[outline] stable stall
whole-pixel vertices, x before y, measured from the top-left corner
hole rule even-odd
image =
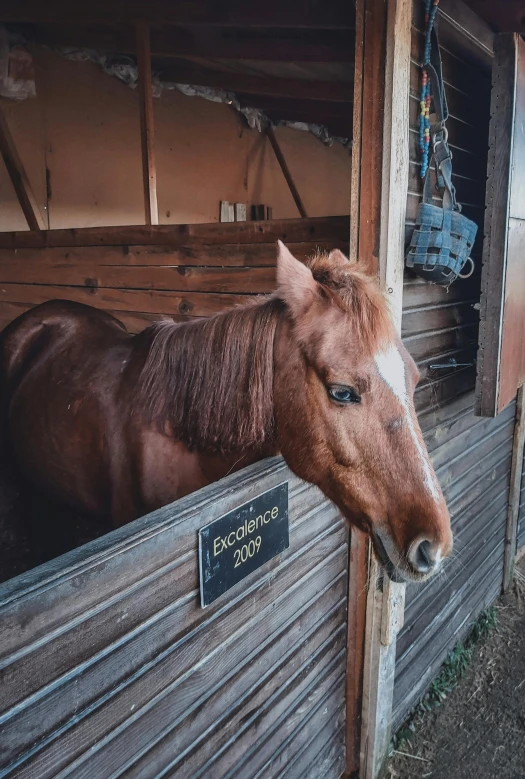
[[[446,288],[429,284],[404,268],[405,245],[413,233],[422,192],[419,115],[425,8],[418,0],[358,0],[355,11],[350,3],[220,4],[128,3],[125,12],[109,1],[80,8],[64,1],[42,5],[27,0],[2,12],[27,89],[35,67],[37,99],[0,106],[5,201],[0,218],[0,320],[2,326],[36,304],[57,297],[89,303],[115,314],[134,333],[156,320],[209,316],[275,287],[275,241],[284,240],[300,260],[319,249],[338,248],[376,268],[405,343],[422,374],[415,401],[425,439],[451,511],[457,551],[446,576],[405,591],[379,572],[364,534],[348,529],[334,507],[317,489],[298,480],[280,458],[263,461],[115,531],[78,529],[76,547],[36,568],[23,561],[0,584],[0,777],[204,776],[380,777],[392,724],[399,724],[427,689],[443,660],[477,615],[509,583],[517,545],[524,545],[522,483],[523,443],[521,349],[508,349],[524,305],[503,311],[523,255],[523,192],[507,176],[506,210],[494,215],[495,170],[509,170],[523,147],[523,47],[517,2],[496,11],[492,4],[441,0],[438,18],[443,68],[450,113],[448,128],[458,202],[478,226],[473,275]],[[217,590],[207,589],[203,552],[216,519],[244,537],[247,506],[282,523],[273,556]]]

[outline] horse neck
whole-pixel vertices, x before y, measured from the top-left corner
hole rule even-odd
[[[161,323],[148,329],[142,338],[149,346],[140,377],[135,407],[147,421],[164,431],[169,427],[175,437],[185,443],[190,449],[213,453],[253,451],[271,451],[275,446],[274,393],[274,338],[285,307],[278,299],[271,299],[232,309],[214,317],[186,324]]]

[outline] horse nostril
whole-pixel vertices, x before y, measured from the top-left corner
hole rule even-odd
[[[409,553],[409,559],[414,568],[420,573],[425,574],[435,568],[438,562],[439,554],[428,539],[422,539],[421,541],[413,545],[413,546]]]
[[[419,545],[417,549],[417,561],[421,567],[429,567],[433,564],[433,560],[431,556],[431,546],[429,540],[423,540]]]

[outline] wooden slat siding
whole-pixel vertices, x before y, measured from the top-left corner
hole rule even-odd
[[[93,247],[68,247],[0,249],[0,264],[18,262],[23,265],[28,263],[51,268],[73,267],[77,264],[85,264],[91,267],[119,266],[126,268],[131,266],[188,267],[262,267],[275,265],[277,249],[275,242],[270,243],[252,244],[229,243],[216,245],[205,244],[192,246],[183,246],[176,248],[164,245],[135,245],[123,244],[119,246]],[[294,255],[303,260],[319,249],[328,251],[334,248],[348,249],[348,236],[343,242],[334,234],[333,241],[327,237],[317,240],[297,242],[288,242],[287,246]]]
[[[517,544],[518,553],[525,545],[525,454],[524,456],[523,467],[521,484],[520,499],[520,505],[518,521]]]
[[[348,216],[329,216],[304,219],[267,220],[251,222],[161,225],[155,226],[120,226],[47,230],[35,235],[25,231],[0,233],[0,249],[59,247],[159,245],[175,248],[196,247],[203,245],[220,245],[230,243],[247,244],[274,243],[279,239],[289,242],[348,240]]]
[[[210,316],[250,299],[253,295],[270,293],[275,289],[276,235],[285,240],[289,230],[284,221],[259,223],[265,227],[261,234],[256,223],[248,223],[250,228],[246,233],[246,223],[235,223],[234,230],[224,233],[224,224],[190,226],[192,233],[187,244],[178,238],[170,246],[165,243],[170,237],[163,231],[163,243],[81,246],[78,242],[84,234],[94,235],[92,230],[65,231],[77,245],[36,248],[0,249],[0,329],[30,307],[54,298],[74,300],[107,310],[122,320],[130,332],[138,332],[153,321],[164,318],[181,321],[188,317]],[[300,240],[289,243],[290,250],[303,261],[318,250],[341,249],[348,253],[348,217],[291,220],[293,235]],[[143,238],[151,241],[155,228],[130,228],[129,240]],[[118,238],[124,241],[124,228],[119,228]],[[243,243],[251,233],[255,243]],[[204,234],[208,243],[198,243]]]
[[[400,726],[408,713],[424,695],[453,646],[468,633],[477,616],[498,597],[501,590],[501,580],[503,564],[503,551],[497,555],[485,561],[485,566],[490,566],[488,575],[476,578],[471,587],[465,588],[461,593],[462,600],[453,601],[454,609],[447,619],[448,627],[446,631],[441,630],[436,632],[438,639],[432,646],[433,653],[428,652],[417,664],[414,658],[408,665],[410,669],[401,677],[396,678],[397,691],[394,702],[393,725],[394,730]],[[496,570],[500,575],[493,581],[492,570]],[[413,671],[417,667],[417,674]]]
[[[456,548],[455,556],[447,566],[447,575],[420,588],[408,588],[404,628],[398,640],[399,653],[396,669],[395,701],[395,720],[397,725],[422,695],[432,678],[429,669],[434,673],[463,630],[467,629],[470,619],[465,620],[470,608],[475,616],[475,599],[481,592],[496,596],[501,584],[506,519],[512,450],[513,408],[507,409],[504,417],[485,423],[472,415],[473,394],[469,393],[468,412],[453,416],[450,427],[455,434],[451,439],[449,430],[445,432],[443,444],[432,449],[431,454],[451,512]],[[482,585],[472,586],[472,580],[480,569],[489,571]],[[450,604],[462,606],[457,612],[450,608]],[[419,684],[420,677],[426,680],[424,687]],[[436,661],[431,660],[436,646]]]
[[[443,588],[435,590],[428,598],[417,601],[412,609],[406,608],[412,629],[399,643],[396,670],[397,679],[413,674],[412,663],[417,664],[420,674],[427,658],[432,657],[433,646],[443,639],[446,644],[446,632],[442,628],[443,623],[447,623],[450,618],[454,618],[454,612],[460,602],[468,603],[467,591],[472,595],[472,579],[476,576],[478,581],[487,576],[494,582],[500,576],[500,587],[502,573],[499,562],[495,571],[488,571],[488,560],[496,559],[501,560],[501,550],[497,547],[501,546],[502,532],[501,525],[491,532],[485,531],[483,541],[478,541],[471,558],[476,561],[477,568],[475,572],[466,573],[461,567],[457,570],[451,570],[451,580],[454,586],[453,592],[444,592]],[[416,621],[412,618],[415,609],[421,609],[420,619]],[[431,608],[434,603],[439,605],[439,612]],[[505,508],[497,515],[500,519],[505,513]]]
[[[477,264],[476,272],[470,280],[456,282],[449,291],[423,282],[407,272],[405,279],[403,330],[404,342],[418,364],[423,379],[416,392],[416,406],[426,442],[451,513],[456,552],[446,567],[446,575],[419,588],[407,586],[405,624],[398,638],[394,707],[394,727],[398,725],[424,694],[450,649],[468,630],[479,611],[496,597],[501,587],[514,420],[514,404],[495,420],[483,420],[474,416],[475,366],[430,371],[429,365],[455,359],[459,364],[476,360],[479,315],[474,305],[479,303],[486,155],[490,101],[490,81],[486,53],[472,60],[470,44],[462,49],[458,31],[451,35],[450,26],[440,21],[440,38],[443,48],[444,75],[453,119],[449,123],[449,137],[453,150],[454,177],[463,211],[478,223],[478,237],[473,254]],[[416,2],[412,46],[411,99],[411,164],[408,199],[407,236],[409,240],[421,193],[416,100],[419,92],[418,65],[421,54],[421,4]]]
[[[86,263],[76,263],[58,264],[53,267],[46,266],[36,261],[24,265],[17,261],[0,264],[0,284],[7,285],[22,283],[41,286],[54,285],[87,288],[88,292],[99,289],[162,290],[180,292],[268,293],[275,289],[275,267],[253,268],[237,267],[233,268],[131,266],[91,266]]]
[[[294,477],[279,457],[251,467],[0,586],[0,667],[2,671],[0,775],[18,777],[142,777],[204,775],[280,776],[285,769],[290,777],[303,776],[308,762],[326,761],[328,777],[339,777],[344,758],[344,677],[346,666],[346,610],[348,559],[347,531],[337,511],[317,490]],[[212,519],[287,479],[290,492],[290,547],[205,610],[200,609],[198,591],[197,529]]]
[[[478,515],[492,523],[492,528],[484,528],[480,538],[477,517],[468,517],[470,523],[461,527],[456,526],[455,544],[458,550],[469,544],[473,544],[471,551],[472,556],[484,544],[490,541],[491,535],[494,531],[494,517],[500,517],[506,506],[507,498],[507,487],[505,477],[499,481],[500,492],[487,504],[485,495],[481,495],[477,500],[473,501],[476,505]],[[423,616],[426,608],[430,606],[430,613],[435,616],[435,609],[431,606],[438,597],[442,588],[442,583],[439,578],[424,588],[410,588],[406,600],[406,616],[411,626],[410,630],[404,633],[400,643],[405,651],[409,647],[413,638],[412,632],[421,630],[422,626],[416,619],[417,615]],[[447,565],[446,572],[447,580],[454,580],[457,584],[457,578],[463,569],[463,565],[458,558],[454,558]],[[496,532],[501,533],[501,528],[496,526]]]

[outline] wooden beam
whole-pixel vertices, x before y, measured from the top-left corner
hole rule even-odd
[[[289,188],[300,215],[303,218],[307,218],[307,213],[296,186],[276,137],[273,129],[270,124],[267,128],[266,133],[276,157],[284,177]]]
[[[152,57],[174,58],[197,57],[212,59],[278,61],[276,62],[353,63],[353,48],[347,30],[304,30],[298,35],[296,30],[285,31],[250,30],[239,28],[220,28],[182,27],[173,24],[150,29]],[[13,31],[21,34],[29,41],[50,46],[88,48],[135,55],[136,45],[134,30],[126,25],[99,25],[94,27],[78,24],[51,24],[47,25],[20,24],[12,26]]]
[[[521,85],[521,99],[525,99],[525,44],[517,35],[503,34],[495,37],[489,134],[489,148],[487,166],[486,207],[485,211],[481,289],[479,343],[477,362],[476,403],[475,413],[482,416],[494,417],[512,400],[520,382],[518,354],[505,355],[503,347],[506,333],[514,333],[520,340],[517,350],[523,353],[521,348],[523,304],[519,294],[523,283],[522,262],[523,251],[517,245],[514,252],[509,233],[512,220],[512,204],[525,200],[520,194],[523,180],[519,155],[520,148],[525,159],[525,134],[523,130],[523,120],[516,111],[520,98],[518,90]],[[508,282],[515,274],[517,284],[508,286]],[[505,398],[501,397],[505,387]],[[522,54],[520,67],[520,49]]]
[[[509,32],[513,32],[525,34],[525,11],[523,0],[506,0],[498,3],[493,0],[465,0],[466,4],[470,6],[493,30],[500,33]]]
[[[523,468],[523,462],[525,443],[525,394],[524,385],[521,385],[518,391],[516,410],[516,419],[514,432],[508,510],[505,543],[505,550],[503,580],[503,592],[507,592],[512,587],[514,569],[517,547],[517,531],[519,516],[521,484]]]
[[[351,103],[353,93],[352,81],[323,81],[288,78],[282,78],[206,68],[181,60],[165,60],[155,59],[154,64],[155,70],[159,72],[160,78],[164,81],[210,87],[253,95],[266,95],[306,100],[317,100],[341,103]]]
[[[356,61],[354,81],[354,132],[352,152],[351,212],[353,227],[351,241],[351,258],[364,261],[371,270],[377,271],[379,260],[378,254],[381,217],[381,190],[383,143],[383,116],[385,81],[385,48],[387,0],[358,0],[356,7]],[[362,10],[357,10],[362,3]]]
[[[130,246],[155,246],[179,248],[218,246],[226,243],[241,244],[271,244],[280,239],[288,243],[299,242],[346,242],[348,238],[348,216],[330,216],[305,219],[289,219],[253,222],[226,223],[176,224],[152,226],[119,226],[47,230],[39,233],[23,231],[11,232],[0,232],[0,249],[11,249],[56,247],[118,246],[125,256]]]
[[[324,3],[317,0],[269,0],[263,4],[247,2],[242,4],[236,0],[224,0],[220,3],[215,0],[149,0],[148,4],[141,0],[128,0],[125,4],[118,0],[94,0],[72,3],[68,0],[55,0],[45,3],[40,0],[17,0],[17,3],[6,3],[2,10],[3,23],[14,22],[67,22],[78,23],[147,21],[151,23],[171,23],[175,24],[238,27],[338,29],[354,29],[354,6],[347,0],[333,0]]]
[[[383,126],[381,220],[379,254],[379,273],[381,285],[388,295],[392,314],[399,334],[401,329],[404,272],[405,232],[407,201],[404,195],[408,190],[409,170],[409,138],[410,126],[409,113],[410,93],[406,86],[410,84],[411,20],[411,0],[389,0]]]
[[[158,225],[158,214],[156,180],[154,121],[151,72],[150,39],[149,26],[144,23],[139,23],[136,30],[137,34],[138,84],[140,112],[141,145],[143,176],[145,219],[145,225]]]
[[[356,776],[360,765],[360,744],[362,721],[363,674],[365,647],[365,633],[370,546],[367,536],[353,526],[350,530],[347,635],[346,709],[346,764],[345,777]]]
[[[23,213],[30,230],[46,230],[46,225],[39,208],[23,164],[19,156],[16,146],[1,105],[0,106],[0,151]]]
[[[409,101],[412,1],[407,0],[359,0],[362,4],[363,54],[361,73],[361,123],[360,146],[361,168],[359,184],[353,197],[360,197],[357,257],[378,271],[381,284],[389,297],[391,311],[399,334],[401,329],[404,265],[404,242],[409,166]],[[403,625],[404,617],[405,585],[391,581],[386,574],[381,574],[378,564],[374,558],[371,563],[366,623],[360,779],[376,779],[382,775],[389,749],[396,657],[396,638]]]

